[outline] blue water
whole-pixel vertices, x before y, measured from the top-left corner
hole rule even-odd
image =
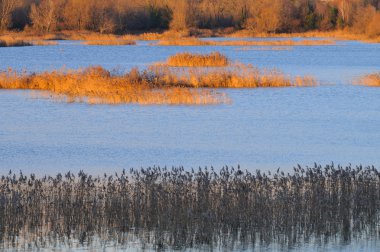
[[[181,51],[202,52],[220,51],[235,61],[252,64],[265,68],[277,68],[292,76],[308,74],[315,76],[322,83],[320,87],[302,88],[247,89],[224,90],[233,100],[232,105],[204,106],[156,106],[122,105],[114,106],[56,102],[46,99],[36,98],[29,91],[16,91],[0,90],[0,172],[20,169],[27,173],[50,174],[69,170],[76,171],[83,169],[91,173],[112,172],[125,168],[155,165],[182,165],[186,167],[236,165],[240,164],[244,169],[276,169],[280,167],[289,171],[295,164],[310,165],[314,163],[369,164],[380,167],[380,88],[374,88],[350,85],[352,81],[362,75],[380,70],[380,44],[367,44],[359,42],[341,41],[332,46],[305,46],[295,47],[291,50],[242,50],[238,47],[168,47],[150,46],[148,42],[139,42],[137,46],[85,46],[73,41],[63,41],[57,46],[42,46],[15,48],[0,48],[0,67],[4,70],[9,67],[19,70],[40,71],[62,68],[76,68],[99,64],[111,70],[125,71],[135,66],[144,67],[154,62],[163,61],[170,55]]]

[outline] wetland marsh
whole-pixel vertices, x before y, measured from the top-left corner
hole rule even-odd
[[[97,249],[200,250],[308,250],[315,251],[327,249],[340,251],[360,247],[375,251],[378,243],[380,142],[380,87],[376,87],[380,68],[380,44],[322,39],[304,46],[301,38],[277,38],[243,39],[251,42],[241,43],[242,39],[226,38],[208,38],[206,44],[157,46],[157,41],[137,41],[133,43],[92,43],[88,46],[80,41],[58,41],[48,45],[0,48],[0,70],[25,76],[18,89],[0,89],[0,180],[1,248],[46,248]],[[178,102],[159,104],[152,102],[99,102],[108,104],[89,104],[80,99],[55,99],[49,91],[59,90],[58,80],[70,79],[70,93],[85,78],[105,87],[102,94],[107,98],[116,83],[134,80],[130,75],[137,66],[140,77],[158,62],[167,62],[174,55],[184,56],[170,62],[177,71],[192,71],[188,61],[192,54],[210,55],[218,59],[222,64],[198,56],[196,66],[206,65],[205,72],[236,64],[252,65],[260,70],[271,69],[289,84],[266,88],[261,85],[241,86],[223,85],[215,76],[204,80],[199,90],[190,75],[187,87],[198,95],[208,95],[216,89],[230,102],[194,103]],[[165,74],[150,75],[143,87],[150,92],[152,82],[184,88],[182,82],[156,82],[169,74],[165,69]],[[297,76],[313,76],[309,85],[293,85]],[[321,164],[342,163],[343,167],[331,166],[314,166],[314,162]],[[127,95],[137,99],[142,95],[132,89]],[[57,86],[41,85],[41,80],[51,80]],[[3,78],[3,87],[15,80]],[[90,97],[94,90],[86,89],[85,95]],[[74,69],[74,75],[65,75],[69,69]],[[187,92],[184,97],[196,97]],[[139,167],[162,166],[149,169]],[[157,97],[153,92],[146,97]],[[266,43],[269,49],[262,50]],[[184,167],[172,169],[164,167]]]

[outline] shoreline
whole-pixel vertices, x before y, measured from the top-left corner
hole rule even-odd
[[[101,41],[108,41],[117,40],[115,41],[140,40],[148,41],[155,40],[177,39],[194,38],[223,38],[221,37],[230,38],[329,38],[339,40],[352,40],[370,43],[380,43],[380,36],[374,37],[370,37],[363,34],[358,34],[350,32],[346,30],[338,30],[325,32],[321,31],[313,31],[290,33],[257,33],[247,30],[237,30],[231,31],[226,29],[220,30],[196,29],[198,30],[190,30],[176,31],[170,30],[159,32],[139,31],[123,34],[111,34],[87,31],[60,31],[49,33],[40,34],[36,33],[21,31],[8,31],[0,34],[0,40],[6,40],[7,38],[11,38],[15,40],[36,41],[65,40]]]

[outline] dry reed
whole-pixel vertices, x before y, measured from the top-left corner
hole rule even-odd
[[[157,64],[149,67],[149,69],[160,81],[166,85],[171,85],[198,88],[248,88],[271,87],[317,86],[317,81],[311,76],[298,76],[294,78],[289,77],[280,71],[275,69],[267,70],[261,70],[253,66],[236,63],[225,67],[212,68],[196,67],[191,68],[185,67],[170,67],[165,64]]]
[[[365,76],[360,79],[359,83],[365,85],[369,86],[380,87],[380,73],[373,73],[375,74],[370,74]]]
[[[102,40],[98,41],[88,40],[90,41],[85,41],[81,42],[81,44],[88,45],[99,45],[112,46],[129,45],[136,45],[136,43],[135,41],[127,40]]]
[[[156,45],[163,46],[307,46],[330,45],[335,45],[335,41],[331,40],[268,40],[262,41],[240,40],[232,40],[218,41],[202,40],[195,38],[184,38],[186,39],[167,40],[163,40],[159,41]]]
[[[92,249],[94,243],[100,244],[101,248],[112,246],[130,247],[132,242],[137,245],[137,249],[150,248],[157,250],[168,249],[203,249],[239,250],[258,246],[270,248],[271,244],[283,248],[292,248],[314,240],[319,241],[319,246],[329,246],[329,242],[349,244],[357,239],[379,239],[380,209],[380,172],[374,167],[346,167],[330,165],[324,166],[316,165],[312,167],[295,167],[294,172],[286,174],[279,169],[274,173],[258,171],[252,172],[226,167],[217,171],[212,168],[186,171],[181,167],[172,169],[156,167],[144,169],[125,171],[111,175],[92,176],[81,171],[77,176],[70,172],[53,177],[47,176],[39,178],[34,175],[15,174],[11,172],[0,177],[0,249],[43,249],[83,247]]]
[[[24,89],[46,91],[50,91],[55,99],[63,97],[68,101],[72,101],[87,102],[93,104],[103,103],[108,104],[133,103],[144,104],[216,104],[229,102],[229,99],[223,94],[210,90],[187,88],[180,85],[172,85],[165,83],[159,78],[151,73],[146,71],[140,72],[136,68],[123,75],[111,75],[111,73],[100,67],[90,67],[85,69],[73,71],[74,70],[57,71],[29,74],[24,73],[20,74],[14,71],[10,70],[0,73],[0,89]]]
[[[226,66],[230,63],[227,57],[223,55],[218,52],[213,52],[209,54],[195,54],[184,52],[186,53],[179,53],[169,57],[167,61],[168,66],[181,67],[213,67]]]
[[[242,38],[249,38],[253,37],[260,38],[292,38],[296,37],[305,38],[328,38],[342,40],[355,40],[372,43],[380,43],[380,36],[369,36],[365,34],[359,34],[351,32],[347,30],[323,31],[311,31],[300,33],[255,33],[251,31],[245,30],[240,30],[242,31],[237,31],[230,34],[226,34],[225,37]]]
[[[0,39],[0,47],[17,47],[30,46],[34,45],[32,43],[22,40],[10,38],[3,37],[1,38]]]
[[[293,50],[293,47],[279,46],[271,46],[273,47],[267,46],[263,46],[265,47],[242,47],[234,49],[234,50],[239,51],[288,51]]]

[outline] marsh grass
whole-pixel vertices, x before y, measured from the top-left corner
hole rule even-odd
[[[380,87],[380,72],[378,73],[370,74],[363,77],[359,80],[359,83],[363,85],[378,87]]]
[[[178,53],[168,58],[167,63],[168,66],[181,67],[215,67],[226,66],[230,63],[227,57],[218,52],[213,52],[209,54],[198,54],[190,53],[184,52],[186,53]]]
[[[275,69],[269,70],[261,70],[253,66],[236,63],[228,65],[228,59],[220,53],[212,53],[208,55],[194,55],[185,53],[175,55],[168,60],[169,64],[156,64],[149,66],[147,70],[141,71],[135,68],[124,74],[113,74],[101,67],[89,67],[85,69],[73,70],[61,70],[39,73],[18,73],[10,69],[6,71],[0,72],[0,89],[23,89],[43,91],[48,91],[52,99],[73,102],[86,102],[92,104],[126,104],[130,103],[143,104],[186,104],[193,105],[230,103],[231,101],[226,94],[212,90],[219,88],[243,88],[313,86],[317,85],[317,81],[312,76],[296,77],[292,78]],[[193,66],[191,67],[177,67],[180,65]],[[217,67],[203,67],[212,65]]]
[[[294,47],[280,46],[264,46],[260,47],[242,47],[234,49],[236,51],[290,51],[294,49]]]
[[[249,38],[253,37],[260,38],[296,38],[294,37],[303,38],[327,38],[337,40],[356,40],[371,43],[380,43],[380,36],[369,36],[365,34],[360,34],[351,32],[347,30],[323,31],[310,31],[298,33],[255,33],[251,31],[247,30],[242,30],[240,31],[236,31],[232,33],[224,35],[226,37],[239,38]]]
[[[0,73],[0,89],[23,89],[43,91],[49,91],[54,99],[61,100],[65,100],[69,102],[86,102],[92,104],[120,104],[125,103],[148,104],[187,104],[191,105],[206,104],[218,104],[230,101],[227,96],[213,90],[198,89],[183,87],[180,85],[170,85],[164,82],[149,72],[133,69],[128,73],[121,75],[112,74],[101,67],[90,67],[85,69],[75,70],[63,70],[39,73],[18,73],[10,69]]]
[[[248,248],[258,245],[264,247],[274,244],[288,249],[313,240],[319,241],[322,245],[330,242],[348,244],[356,239],[379,239],[380,195],[380,172],[374,167],[335,166],[331,164],[324,167],[317,165],[305,168],[300,166],[295,167],[293,172],[285,173],[279,169],[275,172],[263,172],[259,170],[252,172],[227,167],[217,170],[210,168],[186,170],[182,168],[162,168],[158,167],[135,169],[110,175],[94,176],[81,172],[77,175],[70,173],[42,177],[30,176],[10,172],[0,177],[0,248],[30,248],[74,247],[73,240],[85,247],[100,240],[100,244],[127,245],[137,241],[139,247],[150,247],[154,249],[180,249],[221,248],[225,249]]]
[[[130,45],[136,45],[136,43],[135,41],[127,40],[102,40],[98,41],[88,40],[90,41],[85,41],[81,42],[81,44],[88,45],[96,45],[113,46]]]
[[[38,41],[32,41],[32,44],[38,46],[45,46],[58,45],[58,42],[54,41],[40,40],[36,40]]]
[[[22,40],[16,39],[9,37],[1,37],[0,40],[0,47],[17,47],[30,46],[34,45],[30,42],[29,42]]]
[[[230,40],[218,41],[202,40],[195,38],[182,38],[184,39],[166,40],[161,40],[155,45],[164,46],[307,46],[330,45],[335,45],[335,41],[331,40],[305,40],[307,39],[301,40],[267,40],[263,41],[241,40]]]
[[[258,88],[281,87],[306,87],[319,85],[313,76],[302,76],[290,77],[276,69],[260,69],[251,65],[247,65],[239,63],[235,63],[225,67],[171,67],[165,64],[156,64],[149,67],[150,72],[166,85],[172,85],[197,88]]]

